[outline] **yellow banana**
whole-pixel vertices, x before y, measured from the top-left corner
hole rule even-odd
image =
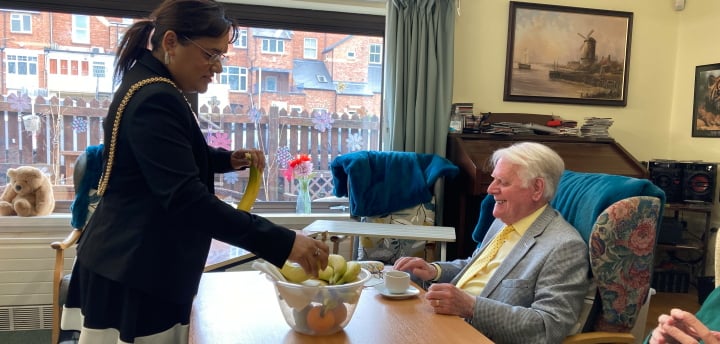
[[[237,205],[237,209],[242,210],[248,212],[250,211],[259,193],[261,183],[262,173],[263,172],[254,165],[250,167],[249,174],[249,179],[243,197]],[[249,153],[246,153],[246,157],[250,155]]]

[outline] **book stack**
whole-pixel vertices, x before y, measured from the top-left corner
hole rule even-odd
[[[473,115],[473,110],[474,104],[472,103],[453,103],[452,105],[452,109],[451,113],[457,113],[464,116],[467,115]]]
[[[560,130],[560,135],[565,136],[580,136],[580,130],[577,126],[577,121],[571,120],[563,120],[561,125],[557,128]]]
[[[610,137],[608,129],[613,124],[613,120],[611,118],[607,118],[587,117],[584,123],[581,128],[581,135],[584,137],[609,138]]]
[[[451,116],[459,116],[463,124],[462,127],[462,131],[466,132],[474,130],[479,130],[479,123],[474,115],[474,103],[452,103]]]

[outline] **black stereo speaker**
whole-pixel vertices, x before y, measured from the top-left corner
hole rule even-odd
[[[683,201],[688,202],[703,202],[712,203],[714,197],[717,169],[717,165],[713,163],[697,162],[689,162],[684,164],[682,190]]]
[[[664,191],[666,195],[666,203],[678,203],[683,201],[683,176],[684,164],[678,162],[673,160],[651,160],[648,165],[651,180],[653,183]]]

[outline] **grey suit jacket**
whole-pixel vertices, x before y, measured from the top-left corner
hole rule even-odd
[[[570,224],[555,210],[548,206],[534,222],[495,272],[481,294],[477,297],[473,318],[468,320],[475,328],[497,343],[559,343],[568,335],[578,318],[590,281],[588,247],[574,227]],[[491,240],[506,224],[495,219],[483,241],[484,245],[477,249],[470,258],[438,263],[442,269],[441,275],[436,283],[455,283],[468,267]]]

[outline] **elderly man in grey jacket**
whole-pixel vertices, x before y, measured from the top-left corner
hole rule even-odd
[[[495,151],[492,158],[493,171],[488,193],[493,195],[496,202],[493,211],[494,221],[479,248],[467,259],[429,263],[417,257],[402,257],[395,262],[394,269],[407,271],[423,281],[432,282],[425,297],[436,313],[463,317],[478,330],[497,343],[560,343],[570,332],[577,320],[590,282],[587,245],[574,227],[548,204],[554,195],[564,168],[563,159],[550,148],[539,143],[523,142]]]

